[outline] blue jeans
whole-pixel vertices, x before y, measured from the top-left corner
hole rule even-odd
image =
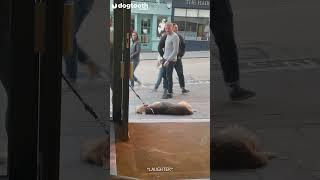
[[[135,70],[139,64],[140,61],[133,61],[133,79],[131,81],[131,85],[133,88],[134,85],[135,80],[137,83],[138,79],[134,74]]]
[[[71,80],[76,80],[77,78],[78,66],[77,62],[79,61],[80,63],[87,64],[90,62],[89,57],[85,51],[79,47],[76,36],[79,30],[82,23],[85,19],[86,17],[89,13],[92,7],[94,1],[92,0],[76,0],[74,1],[75,15],[75,25],[74,30],[75,30],[74,34],[73,47],[73,53],[70,55],[63,58],[65,59],[66,71],[67,77]]]
[[[165,70],[164,72],[164,67],[161,67],[159,70],[159,72],[156,83],[154,88],[157,89],[158,89],[159,85],[161,84],[162,78],[164,78],[165,73],[164,75]]]

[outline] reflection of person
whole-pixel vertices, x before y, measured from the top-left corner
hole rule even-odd
[[[179,81],[179,84],[182,91],[182,93],[186,93],[190,92],[189,90],[185,89],[185,83],[183,71],[182,58],[184,56],[185,52],[185,43],[184,39],[178,32],[178,25],[175,23],[173,23],[173,32],[175,32],[179,37],[179,50],[177,56],[177,60],[175,64],[174,65],[175,70],[176,70]],[[164,54],[163,49],[165,47],[166,35],[164,35],[161,39],[159,43],[158,50],[161,56]]]
[[[10,122],[12,114],[13,97],[12,93],[13,83],[12,79],[13,71],[13,66],[11,56],[11,47],[10,30],[11,24],[10,20],[11,8],[11,0],[2,0],[1,3],[0,10],[1,14],[0,19],[0,52],[1,56],[0,65],[0,87],[0,92],[1,100],[0,98],[1,111],[0,113],[4,112],[4,115],[0,114],[1,127],[4,119],[5,126],[5,130],[7,135],[8,142],[7,140],[8,147],[7,145],[7,150],[2,151],[1,154],[3,159],[0,163],[7,163],[7,167],[11,166],[10,162],[11,162],[13,155],[10,151],[10,149],[12,146],[12,138],[11,132],[12,126]],[[4,143],[1,141],[1,145],[3,148]]]
[[[232,100],[244,100],[249,98],[255,96],[254,92],[244,89],[240,87],[239,78],[239,74],[238,55],[237,48],[234,36],[233,18],[233,14],[230,2],[229,0],[212,0],[210,6],[210,26],[212,31],[215,38],[215,41],[219,49],[220,61],[222,68],[224,76],[224,80],[228,87],[230,91],[230,96]]]
[[[132,40],[133,44],[130,49],[130,57],[131,61],[133,64],[133,79],[131,81],[131,86],[134,87],[134,82],[137,82],[140,86],[141,84],[141,83],[137,78],[134,73],[136,69],[140,62],[140,57],[141,47],[140,45],[138,33],[134,31],[132,34]]]
[[[10,7],[11,1],[6,0],[1,2],[1,14],[2,14],[0,18],[0,50],[1,54],[0,67],[0,80],[3,87],[4,92],[0,92],[2,94],[3,100],[7,99],[7,103],[3,102],[0,103],[1,104],[8,104],[6,105],[5,120],[5,126],[8,137],[9,135],[9,129],[8,127],[10,111],[12,104],[12,97],[11,93],[12,83],[11,77],[12,79],[12,62],[10,58],[11,54],[10,55],[11,50],[10,46]]]
[[[83,22],[90,11],[94,2],[94,0],[76,0],[75,2],[74,0],[75,12],[75,28],[73,44],[73,53],[70,55],[65,57],[66,71],[67,75],[69,79],[72,83],[75,83],[77,79],[77,74],[78,70],[77,61],[79,61],[79,62],[87,65],[91,75],[92,76],[98,75],[97,66],[93,61],[89,60],[89,56],[88,55],[83,49],[79,47],[76,36],[79,30],[82,23]]]
[[[172,98],[173,88],[173,81],[172,76],[174,65],[177,60],[177,57],[179,49],[179,36],[174,32],[173,31],[173,24],[171,23],[166,23],[165,27],[166,35],[167,36],[165,42],[164,50],[164,54],[162,55],[163,61],[164,70],[165,76],[164,80],[163,85],[164,90],[163,99]],[[162,49],[162,48],[158,46],[158,50]]]
[[[158,33],[161,35],[165,30],[166,19],[162,19],[158,26]]]

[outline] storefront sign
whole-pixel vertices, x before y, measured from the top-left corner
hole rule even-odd
[[[210,9],[210,0],[174,0],[173,3],[173,7],[178,8],[184,8],[201,9]]]

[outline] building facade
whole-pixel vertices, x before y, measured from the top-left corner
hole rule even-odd
[[[136,3],[137,4],[141,4],[143,3],[148,5],[148,8],[131,8],[131,29],[138,32],[141,44],[142,51],[157,51],[158,44],[160,39],[160,34],[159,34],[161,27],[164,27],[164,24],[171,21],[172,5],[172,1],[156,0],[141,0],[137,1],[132,1],[132,4]],[[113,12],[113,9],[110,10]]]
[[[186,44],[186,51],[205,51],[209,50],[210,28],[210,0],[174,0],[172,6],[172,21],[178,24],[179,29],[178,32],[185,38]]]
[[[178,24],[179,28],[179,33],[186,39],[186,50],[190,51],[209,50],[209,44],[208,42],[210,33],[209,22],[210,7],[209,0],[137,0],[132,2],[132,4],[147,4],[147,8],[131,8],[131,29],[138,32],[141,44],[142,51],[157,51],[157,49],[161,34],[164,30],[164,26],[166,22],[174,22]],[[113,9],[111,5],[111,15],[113,18]],[[113,0],[110,1],[113,5]]]

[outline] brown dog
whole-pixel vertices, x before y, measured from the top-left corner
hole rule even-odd
[[[107,169],[111,168],[110,167],[109,160],[110,147],[109,149],[110,142],[109,141],[109,136],[105,136],[107,137],[100,138],[96,140],[89,143],[87,143],[82,147],[81,154],[81,159],[86,162],[92,164],[94,164],[99,166],[103,166]]]
[[[220,131],[215,134],[212,143],[211,150],[211,154],[213,157],[213,161],[211,161],[211,169],[215,170],[218,169],[252,169],[261,167],[267,165],[268,161],[269,160],[276,157],[275,154],[267,152],[262,152],[258,151],[256,135],[248,130],[244,128],[236,126],[232,126],[224,129]]]
[[[178,103],[177,104],[169,102],[156,102],[150,105],[142,105],[138,107],[137,108],[136,112],[140,114],[155,114],[174,115],[192,115],[194,111],[192,109],[191,105],[188,103],[184,101],[182,101]]]
[[[110,151],[109,144],[110,146],[109,136],[105,136],[89,143],[86,143],[82,148],[81,155],[81,159],[86,162],[92,164],[98,165],[99,166],[103,166],[107,169],[110,169],[110,157],[109,155]],[[136,180],[136,178],[129,177],[123,176],[118,176],[110,175],[111,179],[114,180]]]

